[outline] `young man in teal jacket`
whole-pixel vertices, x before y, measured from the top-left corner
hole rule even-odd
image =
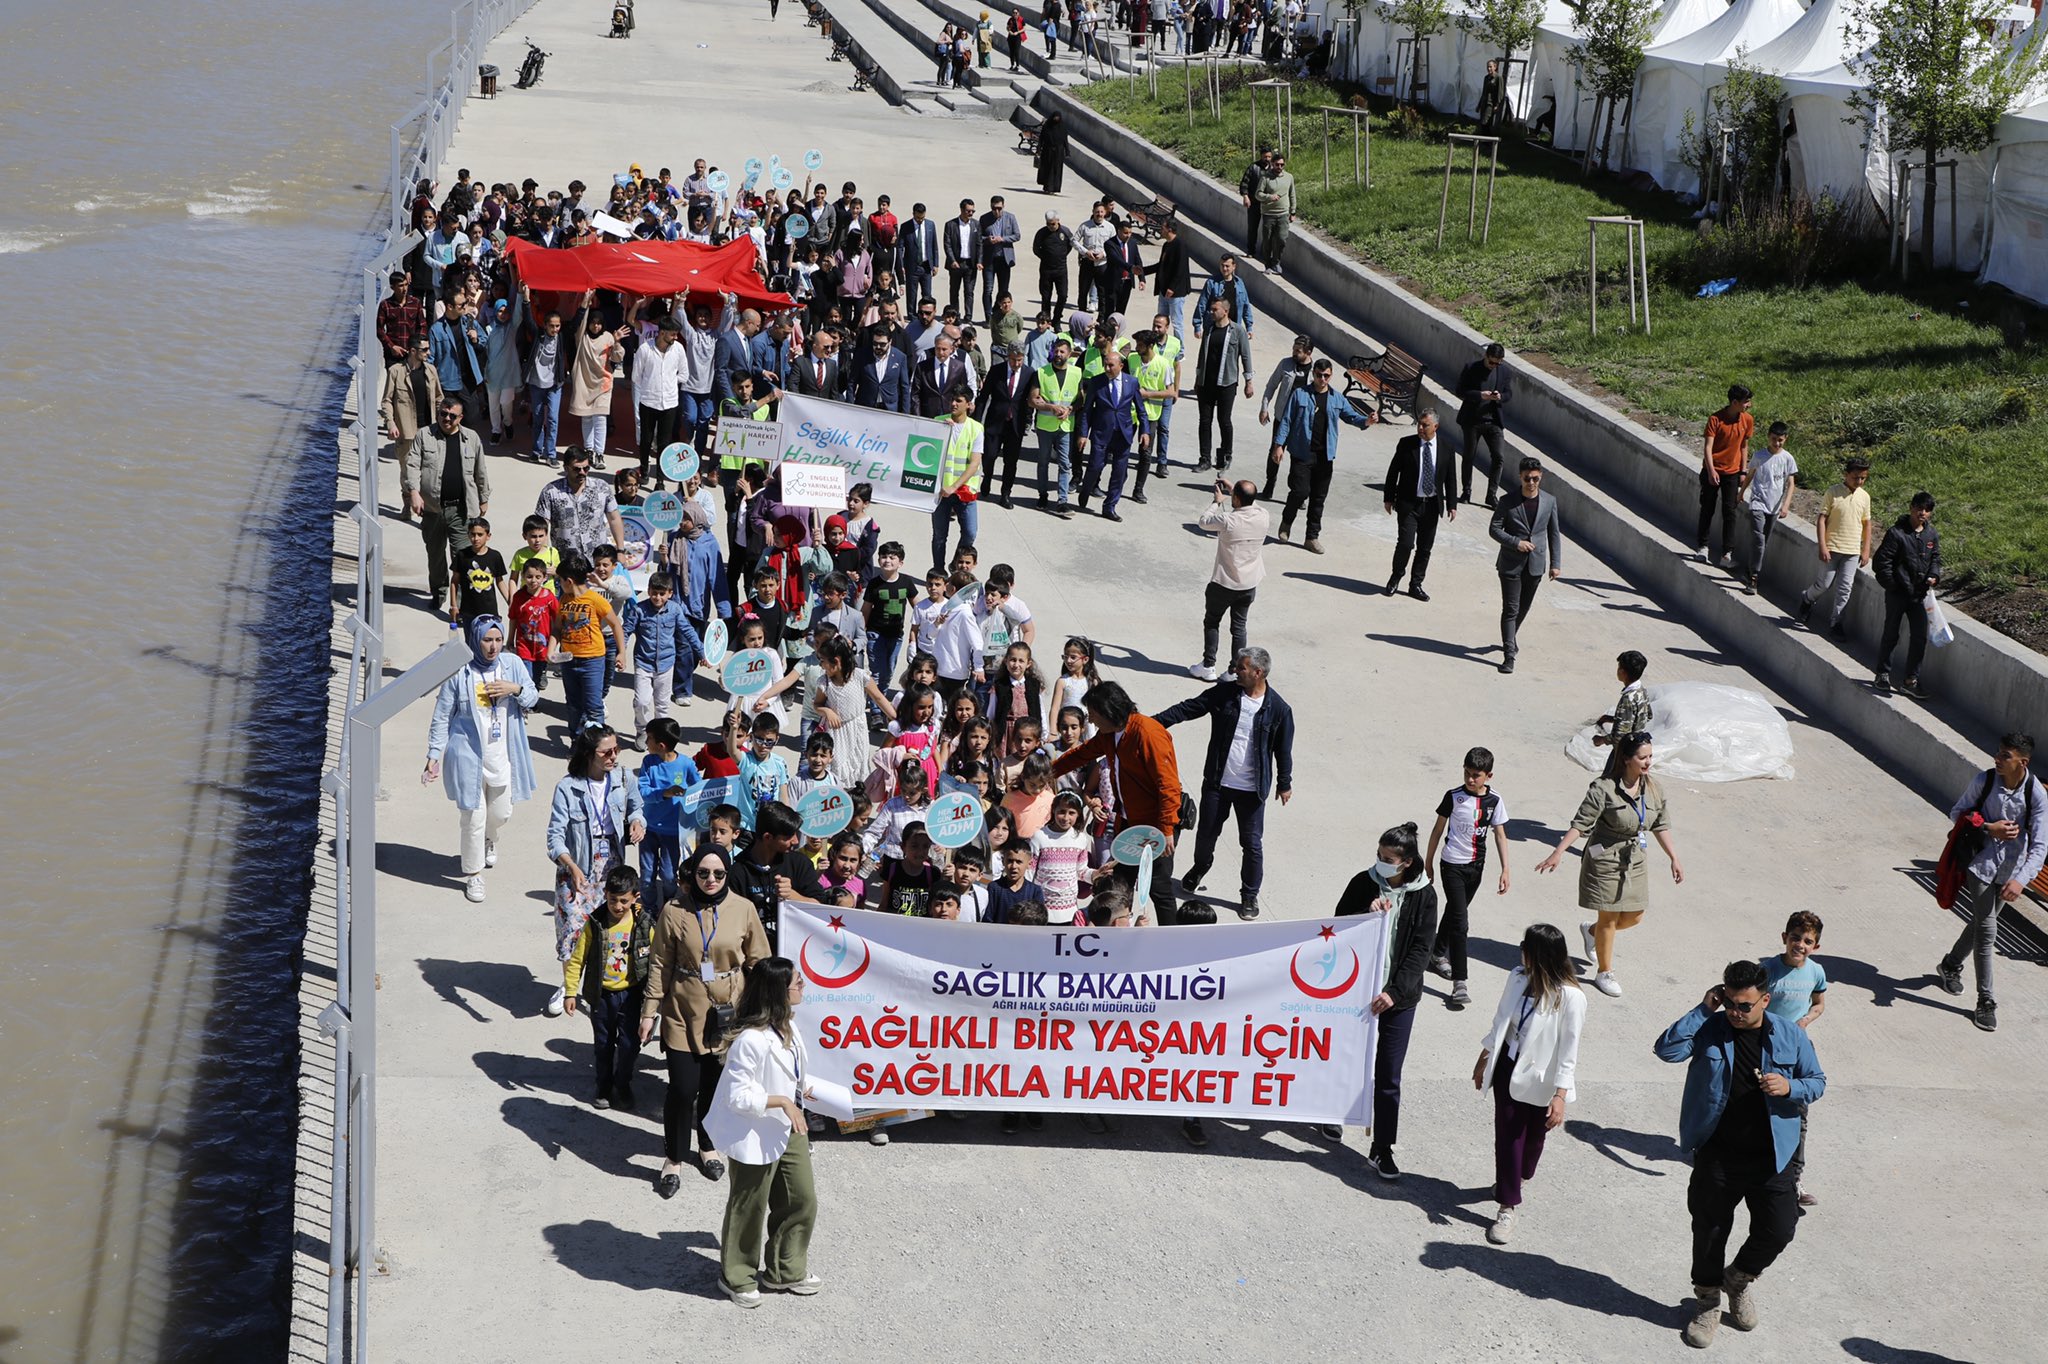
[[[1669,1026],[1654,1044],[1657,1056],[1668,1062],[1690,1062],[1681,1106],[1680,1144],[1695,1160],[1687,1199],[1692,1221],[1694,1302],[1684,1338],[1694,1348],[1709,1344],[1720,1322],[1722,1290],[1728,1289],[1728,1323],[1745,1332],[1757,1324],[1752,1285],[1793,1239],[1799,1214],[1796,1174],[1790,1165],[1799,1145],[1801,1109],[1822,1097],[1826,1082],[1806,1030],[1767,1015],[1767,975],[1756,960],[1738,960],[1727,965],[1721,983],[1708,991],[1698,1006]],[[1730,1265],[1725,1256],[1736,1208],[1746,1202],[1752,1215],[1749,1234]]]

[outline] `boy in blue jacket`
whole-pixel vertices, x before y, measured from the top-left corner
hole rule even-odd
[[[694,763],[679,752],[683,734],[677,721],[664,715],[649,721],[645,733],[646,754],[636,772],[646,821],[646,832],[639,846],[640,874],[645,890],[643,902],[657,919],[675,893],[682,848],[684,793],[704,779]]]
[[[1709,1345],[1722,1318],[1721,1297],[1726,1287],[1728,1324],[1747,1332],[1758,1322],[1752,1284],[1792,1241],[1799,1214],[1794,1156],[1799,1146],[1802,1112],[1823,1095],[1826,1082],[1806,1030],[1769,1014],[1768,976],[1755,960],[1738,960],[1727,965],[1720,984],[1707,991],[1700,1004],[1666,1029],[1653,1048],[1664,1062],[1689,1062],[1682,1103],[1679,1141],[1695,1162],[1687,1196],[1693,1231],[1693,1302],[1684,1340],[1698,1349]],[[1729,1265],[1725,1256],[1736,1208],[1746,1202],[1751,1213],[1750,1233]]]
[[[650,715],[667,717],[674,686],[673,675],[680,666],[686,673],[703,660],[703,643],[673,595],[673,580],[665,573],[652,574],[645,602],[629,600],[624,611],[625,631],[633,642],[634,690],[633,709],[637,744],[645,750]]]

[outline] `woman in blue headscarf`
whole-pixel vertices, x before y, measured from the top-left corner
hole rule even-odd
[[[504,647],[506,629],[499,617],[484,615],[468,624],[473,660],[440,688],[430,726],[428,755],[421,781],[424,786],[439,777],[459,811],[461,867],[467,900],[480,903],[486,896],[482,870],[496,864],[498,835],[514,804],[530,799],[537,785],[528,748],[525,715],[539,697],[525,662]]]

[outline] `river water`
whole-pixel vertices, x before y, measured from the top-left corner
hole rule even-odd
[[[296,955],[314,839],[326,687],[333,448],[365,233],[384,208],[388,124],[421,96],[426,52],[448,33],[447,0],[311,0],[283,6],[236,0],[149,5],[98,0],[8,0],[0,82],[0,432],[8,478],[0,515],[8,583],[0,592],[0,821],[4,821],[7,910],[0,918],[0,1361],[277,1359],[283,1350],[292,1210]]]

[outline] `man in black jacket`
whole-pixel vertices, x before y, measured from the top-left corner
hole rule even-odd
[[[1481,358],[1464,366],[1455,388],[1460,401],[1458,420],[1463,440],[1461,500],[1471,503],[1473,475],[1479,445],[1483,442],[1489,450],[1492,471],[1486,486],[1485,506],[1496,506],[1497,488],[1503,476],[1502,448],[1504,429],[1504,407],[1512,398],[1511,375],[1504,365],[1504,347],[1496,342],[1487,345]]]
[[[1248,254],[1256,254],[1258,249],[1260,210],[1257,197],[1263,187],[1266,174],[1273,152],[1271,147],[1262,147],[1239,180],[1238,189],[1246,214],[1246,237],[1244,250]]]
[[[1441,517],[1456,518],[1456,504],[1447,470],[1443,466],[1438,436],[1439,422],[1435,412],[1427,409],[1417,418],[1417,433],[1399,440],[1385,482],[1384,509],[1398,518],[1397,541],[1391,574],[1384,591],[1394,596],[1414,554],[1408,595],[1424,603],[1431,599],[1423,587]]]
[[[1938,534],[1931,523],[1936,503],[1932,494],[1922,490],[1913,496],[1908,511],[1890,528],[1874,557],[1873,574],[1885,592],[1885,615],[1874,681],[1879,690],[1891,689],[1888,666],[1898,643],[1902,619],[1909,628],[1909,645],[1902,691],[1916,699],[1925,697],[1918,674],[1927,646],[1928,627],[1922,599],[1938,584],[1941,568]]]
[[[787,388],[791,393],[835,401],[844,401],[846,385],[844,372],[839,354],[840,336],[837,330],[828,328],[817,331],[810,337],[809,354],[792,357],[787,378]]]
[[[1267,793],[1275,788],[1283,806],[1291,800],[1294,721],[1290,705],[1268,685],[1271,657],[1263,648],[1245,647],[1235,659],[1235,673],[1199,695],[1172,706],[1153,718],[1167,728],[1198,715],[1210,716],[1211,730],[1204,765],[1194,855],[1179,885],[1184,894],[1194,894],[1213,862],[1215,849],[1226,814],[1236,817],[1242,852],[1239,918],[1250,921],[1260,914],[1258,894],[1263,878],[1263,826]]]
[[[984,425],[986,457],[979,492],[982,497],[989,497],[992,482],[1000,472],[999,506],[1011,510],[1016,466],[1026,430],[1030,427],[1033,414],[1030,401],[1035,376],[1026,368],[1023,346],[1011,346],[1007,352],[1004,367],[988,376],[980,391],[975,416]]]
[[[1045,225],[1035,233],[1032,243],[1032,252],[1038,263],[1040,306],[1057,318],[1064,316],[1067,310],[1069,279],[1067,259],[1076,248],[1072,232],[1063,226],[1057,211],[1048,211],[1045,216]]]
[[[753,837],[731,860],[729,888],[752,901],[767,932],[771,951],[779,951],[779,904],[785,900],[822,904],[825,894],[816,865],[796,851],[802,840],[801,822],[790,806],[771,800],[758,806]]]
[[[1144,271],[1152,277],[1159,311],[1169,318],[1174,336],[1185,342],[1185,301],[1191,287],[1190,264],[1186,249],[1179,239],[1177,223],[1170,219],[1163,225],[1161,246],[1155,262]]]

